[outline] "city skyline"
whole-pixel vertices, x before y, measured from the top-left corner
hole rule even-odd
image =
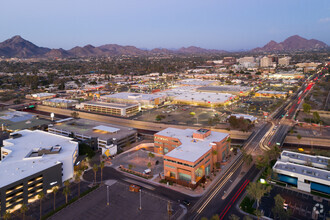
[[[247,50],[257,47],[262,46],[272,40],[280,42],[288,37],[296,34],[308,39],[318,39],[330,45],[328,37],[330,33],[330,19],[327,13],[330,7],[330,3],[324,0],[318,4],[308,1],[278,1],[276,6],[269,2],[255,1],[246,2],[242,1],[232,2],[223,1],[191,2],[184,1],[180,2],[169,1],[161,3],[154,3],[148,0],[136,2],[128,0],[120,3],[100,1],[97,5],[86,1],[74,2],[66,2],[62,1],[55,3],[36,1],[26,3],[22,1],[20,8],[15,7],[16,3],[6,2],[7,10],[0,15],[1,20],[11,22],[0,22],[0,28],[7,31],[0,34],[0,41],[3,41],[15,35],[19,35],[40,46],[55,48],[71,49],[75,46],[83,46],[90,44],[97,46],[104,44],[130,45],[145,49],[160,48],[176,48],[194,46],[210,49],[220,49],[232,51],[239,50]]]

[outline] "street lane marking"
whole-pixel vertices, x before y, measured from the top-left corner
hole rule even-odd
[[[201,213],[208,204],[214,197],[219,191],[228,181],[232,175],[233,175],[243,162],[242,160],[237,164],[236,165],[236,166],[232,172],[227,176],[226,177],[222,182],[213,192],[203,204],[198,210],[197,213]]]
[[[241,188],[240,192],[236,196],[234,200],[227,209],[224,214],[220,219],[221,220],[224,218],[227,213],[234,203],[238,197],[246,187],[249,183],[250,181],[249,179],[246,183],[245,181],[245,184],[243,188]]]

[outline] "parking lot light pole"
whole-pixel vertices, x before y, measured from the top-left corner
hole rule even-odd
[[[140,205],[139,210],[142,210],[141,201],[141,197],[142,189],[139,190],[140,194]]]
[[[107,186],[107,206],[109,206],[109,186]]]

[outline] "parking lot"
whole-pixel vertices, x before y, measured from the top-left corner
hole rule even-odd
[[[114,181],[105,182],[109,185],[109,205],[107,205],[107,187],[105,184],[96,190],[62,210],[49,219],[59,220],[66,219],[77,219],[81,220],[98,219],[111,219],[122,220],[133,219],[137,220],[154,219],[163,220],[169,219],[168,212],[168,203],[169,201],[150,192],[142,188],[141,195],[141,210],[139,210],[140,204],[140,192],[133,192],[129,191],[129,184]],[[171,218],[176,219],[182,214],[183,208],[176,202],[170,202],[172,211]]]
[[[215,109],[206,108],[198,106],[174,105],[168,105],[170,106],[165,106],[157,109],[153,109],[143,112],[143,114],[135,118],[137,120],[153,122],[157,122],[156,118],[159,114],[164,117],[158,121],[162,123],[167,123],[183,125],[196,125],[209,126],[209,119],[213,117],[217,114],[220,118],[220,122],[225,122],[227,117],[224,112],[220,112]]]
[[[296,219],[311,219],[313,208],[316,204],[322,204],[324,208],[323,213],[319,215],[319,219],[325,219],[326,217],[330,217],[329,212],[329,204],[327,200],[320,199],[316,196],[312,196],[304,193],[277,186],[273,186],[273,188],[270,194],[266,196],[261,199],[260,208],[264,211],[264,215],[268,217],[272,218],[271,210],[274,205],[274,197],[279,193],[283,199],[284,198],[286,203],[288,204],[288,209],[290,209],[292,213],[292,217]]]
[[[161,156],[154,154],[153,158],[149,157],[149,151],[143,150],[145,149],[139,149],[141,150],[126,152],[128,153],[123,153],[119,155],[112,160],[113,167],[117,167],[121,165],[125,167],[125,168],[129,168],[129,165],[132,165],[131,169],[138,172],[143,173],[147,168],[148,170],[148,166],[147,166],[150,161],[151,165],[151,175],[159,174],[159,173],[163,172],[163,159]]]

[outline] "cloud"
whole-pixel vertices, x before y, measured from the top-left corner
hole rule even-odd
[[[321,18],[319,21],[319,22],[324,23],[330,22],[330,17],[325,17],[327,18]]]

